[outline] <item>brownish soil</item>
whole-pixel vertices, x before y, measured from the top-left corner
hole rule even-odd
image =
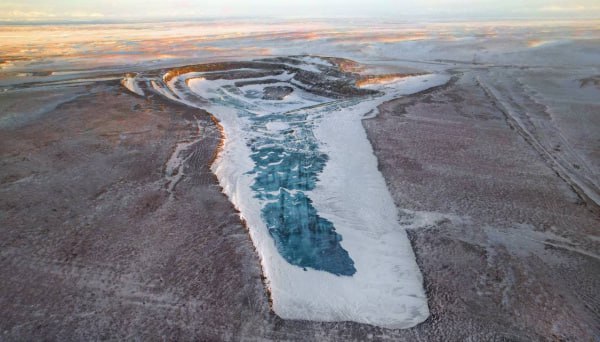
[[[598,208],[593,203],[586,203],[545,163],[543,158],[508,124],[503,114],[469,75],[464,75],[455,83],[417,95],[392,101],[381,106],[381,115],[364,123],[378,159],[380,167],[398,207],[413,211],[446,213],[456,215],[428,227],[409,231],[425,281],[432,315],[429,321],[417,328],[439,331],[449,340],[518,340],[595,341],[600,335],[600,249]]]
[[[281,320],[270,312],[257,255],[235,209],[223,194],[208,166],[220,141],[219,129],[207,113],[155,98],[143,99],[125,92],[116,82],[93,85],[85,94],[0,131],[0,340],[314,340],[499,341],[560,340],[595,341],[600,332],[600,275],[598,218],[506,122],[504,117],[472,80],[465,79],[451,86],[383,105],[380,116],[364,122],[382,170],[399,208],[452,214],[451,218],[410,233],[426,283],[432,315],[428,321],[410,330],[390,330],[352,323],[324,323]],[[189,140],[196,132],[195,120],[201,120],[201,139],[188,150],[182,181],[169,194],[164,166],[178,142]],[[2,94],[1,101],[27,102],[31,92]]]

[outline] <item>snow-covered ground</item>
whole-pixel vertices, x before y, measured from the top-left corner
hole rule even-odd
[[[372,115],[379,104],[394,98],[444,84],[450,79],[446,74],[433,74],[391,80],[387,83],[366,86],[372,90],[378,90],[379,94],[336,100],[310,93],[294,85],[292,73],[287,72],[268,77],[243,78],[247,84],[237,87],[236,80],[221,79],[209,80],[197,71],[171,78],[165,85],[159,80],[152,80],[151,85],[156,92],[174,100],[205,109],[218,118],[225,134],[224,146],[212,168],[226,193],[250,228],[250,234],[259,254],[270,292],[275,313],[283,318],[322,321],[352,321],[392,328],[407,328],[424,321],[429,313],[421,275],[403,226],[398,222],[398,212],[387,188],[361,122],[366,113]],[[328,157],[324,169],[316,171],[316,187],[279,189],[294,196],[300,192],[312,202],[318,216],[331,223],[340,239],[339,244],[353,262],[354,272],[336,273],[335,268],[320,267],[321,263],[293,264],[273,234],[278,228],[269,224],[265,208],[274,194],[257,187],[257,169],[276,166],[285,160],[260,166],[252,157],[259,149],[298,143],[298,138],[303,145],[315,139],[318,152]],[[257,96],[265,86],[284,84],[295,90],[283,100],[265,100]],[[200,103],[190,100],[190,93],[209,101]],[[328,61],[315,62],[318,58],[310,57],[310,65],[327,65]],[[290,141],[286,135],[291,128],[297,136]],[[320,255],[320,258],[332,258],[334,255]],[[308,159],[317,151],[305,155]],[[272,145],[261,146],[257,141]],[[259,83],[271,79],[270,83]]]

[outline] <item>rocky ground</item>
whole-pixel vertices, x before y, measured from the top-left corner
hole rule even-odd
[[[53,108],[32,111],[27,120],[0,127],[0,318],[0,340],[162,340],[404,340],[408,341],[561,340],[594,341],[600,334],[600,269],[597,209],[577,196],[511,126],[471,76],[465,75],[450,85],[383,105],[378,117],[364,122],[385,177],[399,208],[418,213],[437,212],[443,217],[434,225],[409,231],[429,296],[432,315],[427,322],[409,330],[389,330],[352,323],[322,323],[281,320],[271,313],[257,257],[244,226],[208,168],[220,141],[220,132],[208,114],[156,98],[144,99],[128,93],[115,81],[98,83]],[[193,142],[182,157],[181,178],[165,172],[177,144]],[[1,103],[25,103],[36,95],[30,92],[2,93]],[[49,92],[66,93],[60,87]]]

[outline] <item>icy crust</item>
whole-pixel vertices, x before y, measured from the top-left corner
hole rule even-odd
[[[166,86],[151,82],[158,92],[174,100],[205,109],[217,117],[224,132],[223,148],[212,167],[225,193],[239,210],[248,227],[251,238],[258,252],[271,296],[273,311],[282,318],[321,321],[351,321],[389,328],[409,328],[425,320],[429,313],[421,275],[405,231],[398,221],[398,212],[378,169],[376,160],[361,123],[365,114],[374,112],[379,104],[396,97],[416,92],[448,82],[449,77],[445,75],[429,75],[406,78],[380,85],[369,85],[380,91],[379,94],[341,100],[333,100],[312,94],[297,87],[291,81],[293,74],[284,73],[276,77],[278,82],[284,82],[295,90],[282,101],[265,101],[246,91],[260,91],[260,86],[235,87],[233,81],[221,79],[209,81],[197,73],[191,75],[180,75],[170,80]],[[312,205],[321,218],[331,223],[340,237],[336,242],[352,260],[354,271],[343,275],[310,267],[300,267],[291,263],[278,249],[269,222],[265,221],[264,208],[274,201],[267,195],[278,191],[257,192],[257,168],[270,166],[258,164],[254,141],[267,138],[260,147],[269,142],[274,146],[287,146],[285,132],[307,129],[308,133],[301,136],[301,141],[314,139],[317,151],[328,158],[315,175],[314,184],[290,189],[278,189],[290,195],[301,193],[312,201]],[[202,104],[188,100],[194,96],[208,101]],[[275,160],[268,163],[277,164],[283,161]],[[296,170],[297,165],[291,165],[290,169]],[[185,83],[189,88],[177,86]],[[278,117],[272,113],[286,114]]]
[[[336,275],[352,276],[356,271],[352,259],[340,244],[342,237],[337,233],[333,224],[319,215],[307,193],[314,188],[319,174],[328,160],[328,156],[319,150],[319,143],[312,134],[313,120],[307,120],[311,112],[300,109],[325,103],[328,99],[314,96],[299,89],[288,86],[295,95],[284,101],[258,99],[255,95],[261,89],[254,89],[249,93],[246,88],[257,88],[258,84],[236,87],[235,84],[246,84],[261,81],[272,81],[277,83],[281,80],[258,78],[240,82],[229,80],[208,81],[200,75],[185,82],[198,95],[211,100],[215,104],[220,103],[236,109],[238,117],[247,119],[248,127],[244,129],[247,133],[246,145],[250,148],[254,167],[247,172],[255,178],[251,185],[253,196],[261,200],[262,206],[261,216],[278,250],[287,262],[300,267],[326,271]],[[285,126],[290,128],[286,130],[272,128]],[[269,87],[269,82],[262,85],[265,89]],[[288,78],[287,74],[282,74],[281,78]]]

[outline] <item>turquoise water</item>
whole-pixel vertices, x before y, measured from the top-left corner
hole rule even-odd
[[[301,111],[293,115],[275,114],[254,119],[253,129],[261,129],[270,121],[301,121],[302,123],[290,124],[290,129],[275,133],[265,134],[251,142],[252,158],[256,166],[252,172],[255,176],[255,181],[252,187],[258,198],[268,201],[262,211],[262,215],[280,253],[291,264],[325,271],[338,275],[352,276],[356,271],[353,261],[346,250],[341,247],[342,236],[338,234],[330,221],[320,216],[305,192],[315,188],[318,174],[321,173],[328,159],[327,155],[319,151],[317,142],[311,131],[311,124],[302,121],[307,118]]]
[[[262,216],[280,254],[292,265],[324,271],[337,275],[350,276],[356,272],[353,261],[346,250],[341,246],[342,236],[337,233],[332,222],[320,216],[307,193],[315,188],[319,175],[323,170],[328,160],[328,156],[319,150],[318,142],[313,133],[313,120],[308,119],[311,109],[303,109],[286,112],[282,109],[290,107],[281,105],[282,111],[264,115],[256,114],[261,108],[229,96],[227,92],[240,94],[237,89],[226,88],[226,92],[220,92],[219,103],[237,107],[239,116],[248,119],[253,137],[248,139],[247,144],[252,153],[251,158],[256,166],[249,173],[254,175],[253,189],[257,197],[266,203],[262,210]],[[277,130],[269,130],[266,125],[271,122],[284,123],[288,128]]]

